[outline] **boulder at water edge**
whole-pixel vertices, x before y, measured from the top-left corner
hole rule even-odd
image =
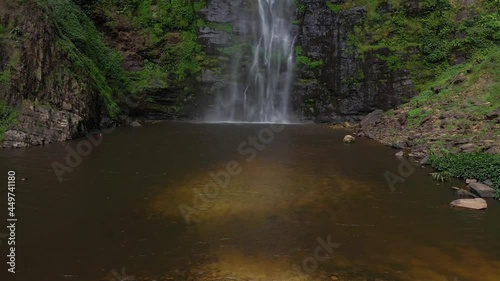
[[[138,127],[142,126],[139,122],[135,121],[133,121],[130,125],[133,127]]]
[[[458,199],[451,202],[450,204],[452,207],[456,207],[472,209],[479,210],[487,209],[487,202],[483,199],[479,198],[476,198],[472,199]]]
[[[355,138],[354,137],[350,135],[346,135],[343,140],[344,143],[353,143],[355,142]]]
[[[468,187],[471,192],[481,197],[486,198],[491,198],[495,197],[495,190],[489,186],[485,184],[477,182],[471,182],[473,183],[469,183]]]

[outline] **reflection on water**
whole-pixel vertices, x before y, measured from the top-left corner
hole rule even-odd
[[[454,197],[449,187],[457,183],[438,184],[427,175],[428,171],[420,167],[392,192],[383,177],[385,170],[396,172],[399,164],[393,150],[363,139],[352,145],[342,144],[344,133],[312,125],[289,125],[251,161],[237,151],[239,144],[258,132],[264,125],[164,123],[136,128],[120,128],[110,135],[60,184],[50,167],[51,162],[65,156],[64,143],[34,148],[0,151],[2,173],[12,168],[28,180],[18,183],[20,219],[17,280],[118,280],[112,270],[119,272],[123,267],[138,280],[293,280],[448,280],[481,281],[498,280],[500,264],[500,228],[497,223],[500,212],[499,202],[489,201],[489,209],[483,212],[452,209],[447,205]],[[193,207],[193,197],[212,180],[208,173],[222,171],[228,161],[238,161],[242,173],[230,177],[230,183],[201,210],[197,210],[196,222],[186,225],[178,206],[182,204]],[[319,241],[327,241],[339,247],[329,248]]]

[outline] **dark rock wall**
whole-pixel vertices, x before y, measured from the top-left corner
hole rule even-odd
[[[11,78],[9,83],[0,88],[0,98],[6,100],[9,105],[18,107],[18,121],[4,134],[3,147],[20,147],[28,145],[38,145],[52,142],[68,140],[82,135],[87,131],[97,127],[102,115],[102,104],[97,92],[92,88],[90,79],[70,71],[69,61],[58,42],[59,36],[54,24],[47,16],[47,12],[35,3],[28,4],[17,7],[12,4],[4,3],[0,13],[0,20],[3,26],[16,26],[16,33],[9,38],[4,39],[0,45],[0,62],[3,62],[2,70],[9,68],[11,72]]]
[[[317,122],[331,122],[354,121],[376,109],[386,109],[394,108],[402,102],[415,94],[411,80],[408,72],[403,70],[396,71],[390,70],[386,63],[377,57],[391,55],[387,49],[368,52],[364,56],[359,55],[355,48],[348,44],[348,35],[354,27],[365,19],[366,11],[364,7],[355,7],[351,9],[334,12],[327,6],[324,0],[300,0],[305,6],[305,12],[299,16],[300,24],[297,44],[302,46],[305,55],[315,60],[321,60],[325,63],[319,69],[311,71],[299,70],[298,77],[293,96],[294,108],[307,119],[311,119]]]
[[[376,109],[389,109],[395,107],[415,94],[409,74],[406,70],[393,71],[378,57],[391,55],[387,49],[368,52],[362,56],[357,53],[356,49],[348,45],[348,33],[366,17],[365,7],[355,7],[351,9],[334,12],[327,6],[325,0],[299,0],[305,8],[302,12],[296,11],[297,24],[292,32],[296,34],[296,44],[301,46],[305,55],[313,60],[321,60],[325,63],[315,70],[297,68],[297,77],[291,98],[293,110],[300,119],[312,120],[316,122],[338,122],[359,120],[363,116]],[[232,23],[234,32],[230,33],[205,28],[201,30],[199,37],[207,53],[216,57],[219,49],[236,42],[250,30],[252,4],[248,1],[210,0],[200,16],[208,22],[219,23]],[[230,80],[228,72],[231,68],[213,70],[207,67],[203,72],[202,83],[203,100],[198,100],[198,112],[208,102],[207,108],[212,106],[215,95],[229,86]],[[247,9],[247,18],[240,17],[242,9]]]

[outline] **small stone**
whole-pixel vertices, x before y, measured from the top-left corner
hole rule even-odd
[[[428,164],[426,163],[429,161],[429,157],[427,154],[422,160],[421,159],[419,163],[422,165]]]
[[[468,185],[469,190],[473,193],[481,197],[486,198],[491,198],[495,197],[495,190],[491,187],[482,183],[474,182]]]
[[[471,152],[475,150],[475,144],[471,143],[467,143],[467,144],[460,145],[459,147],[462,151],[463,152]]]
[[[490,186],[490,187],[493,186],[493,182],[492,181],[488,179],[488,180],[483,181],[483,184]]]
[[[398,149],[404,149],[406,147],[406,143],[392,143],[389,145],[393,148]]]
[[[468,184],[471,183],[475,183],[478,181],[475,179],[466,179],[466,183]]]
[[[133,121],[130,125],[133,127],[138,127],[142,126],[139,122],[135,121]]]
[[[332,281],[338,281],[339,279],[336,275],[332,275],[331,278]]]
[[[479,197],[474,194],[468,191],[463,189],[458,189],[460,190],[457,190],[456,194],[458,197],[469,198],[476,198]]]
[[[500,146],[494,146],[490,148],[485,151],[485,153],[494,154],[500,154]]]
[[[456,190],[460,190],[460,188],[456,187],[451,187],[451,189]]]
[[[496,110],[490,113],[486,114],[486,118],[490,120],[497,118],[500,116],[500,109],[499,109],[497,110]]]
[[[487,209],[487,203],[484,199],[480,198],[476,198],[472,199],[458,199],[451,202],[450,204],[452,207],[456,207],[472,209],[479,210]]]
[[[425,152],[417,151],[413,151],[407,155],[409,156],[409,157],[421,159],[425,158],[425,156],[427,156]]]
[[[354,143],[355,141],[355,137],[354,137],[351,135],[346,135],[343,140],[344,143]]]
[[[453,84],[458,84],[463,82],[464,80],[465,82],[465,74],[463,72],[459,73],[457,76],[456,75],[452,81]]]
[[[400,151],[395,154],[397,157],[403,157],[404,156],[404,152],[402,151]]]

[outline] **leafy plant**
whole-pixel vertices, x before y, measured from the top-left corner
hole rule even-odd
[[[326,1],[326,4],[330,10],[336,14],[337,13],[341,11],[342,9],[343,11],[343,5],[341,4],[333,4],[332,2],[328,1]]]
[[[450,180],[452,176],[449,172],[445,171],[441,171],[443,172],[435,172],[430,174],[434,179],[443,182],[448,181]]]
[[[308,57],[303,54],[303,50],[301,46],[296,46],[295,49],[295,53],[296,57],[295,60],[298,66],[307,68],[312,69],[318,68],[324,64],[322,60],[312,60]]]
[[[72,63],[70,67],[79,75],[90,76],[93,82],[104,101],[110,115],[117,116],[118,108],[114,98],[127,90],[127,81],[125,73],[121,66],[122,58],[117,52],[107,47],[104,42],[102,36],[97,30],[93,23],[79,7],[71,1],[67,0],[47,0],[48,6],[55,18],[57,26],[61,34],[61,38],[57,43],[67,54],[68,58]]]
[[[8,105],[5,101],[1,100],[0,101],[0,142],[3,141],[4,135],[7,130],[17,121],[18,113],[14,107]]]
[[[429,165],[441,172],[446,173],[454,177],[469,178],[473,178],[482,181],[489,179],[494,183],[494,187],[498,190],[500,190],[500,154],[476,153],[458,153],[456,154],[446,154],[442,155],[432,154],[429,159]]]

